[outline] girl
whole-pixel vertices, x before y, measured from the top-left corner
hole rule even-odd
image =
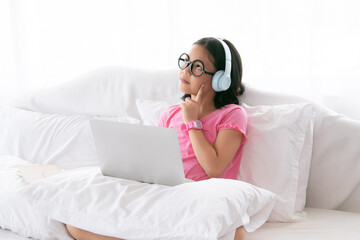
[[[247,116],[243,108],[239,106],[238,97],[243,94],[245,89],[241,81],[242,77],[242,65],[239,53],[231,42],[214,38],[203,38],[194,43],[189,53],[182,54],[178,60],[179,70],[179,88],[184,94],[182,103],[171,107],[162,114],[159,121],[159,126],[177,129],[186,178],[198,181],[216,177],[233,179],[237,178],[243,146],[246,139]],[[66,225],[73,238],[92,240],[98,239],[115,240],[116,238],[98,235]],[[244,240],[244,227],[238,227],[235,234],[235,240]]]

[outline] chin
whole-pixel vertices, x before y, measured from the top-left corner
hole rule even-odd
[[[189,88],[187,86],[183,86],[186,84],[180,83],[179,85],[179,89],[182,93],[187,94],[189,92]]]

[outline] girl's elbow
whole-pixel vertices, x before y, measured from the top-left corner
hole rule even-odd
[[[212,161],[209,162],[212,162],[205,167],[207,168],[203,168],[209,178],[217,178],[221,176],[221,175],[226,169],[228,165],[224,163],[227,162],[222,159],[217,158]]]
[[[225,164],[226,161],[218,161],[218,163],[208,166],[208,167],[205,171],[209,178],[217,178],[221,176],[224,172],[228,166],[230,164]]]
[[[223,171],[219,171],[218,169],[210,169],[206,171],[207,176],[210,178],[217,178],[221,175]]]

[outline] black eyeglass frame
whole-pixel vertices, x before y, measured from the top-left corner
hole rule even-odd
[[[205,73],[210,75],[212,76],[216,73],[213,73],[205,71],[205,67],[203,62],[200,60],[198,60],[198,59],[191,62],[189,60],[190,58],[188,54],[186,53],[182,53],[178,59],[178,65],[181,70],[183,70],[187,68],[190,64],[190,72],[193,76],[198,77]],[[192,67],[194,62],[200,62],[202,66],[202,71],[199,75],[195,75],[192,71]],[[180,61],[182,61],[186,63],[185,67],[181,67],[180,65]],[[181,58],[184,54],[187,58],[187,60],[185,60]]]

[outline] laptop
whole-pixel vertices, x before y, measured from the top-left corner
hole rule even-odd
[[[139,181],[139,182],[152,183],[170,186],[174,186],[180,184],[185,183],[185,178],[177,132],[175,129],[118,122],[95,119],[91,119],[90,124],[101,169],[103,175],[108,176]]]

